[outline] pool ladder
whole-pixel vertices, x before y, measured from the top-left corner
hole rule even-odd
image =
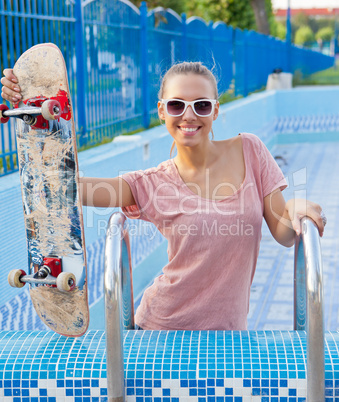
[[[121,213],[117,212],[110,217],[106,235],[105,254],[104,288],[105,298],[106,340],[107,391],[108,393],[108,402],[125,402],[124,370],[123,345],[123,329],[134,329],[134,304],[133,295],[131,258],[129,236],[127,226],[126,217]]]
[[[134,309],[130,245],[126,218],[121,212],[116,212],[110,218],[106,234],[104,283],[105,291],[106,339],[106,350],[108,402],[125,402],[123,347],[123,329],[134,329]],[[294,330],[307,330],[307,402],[320,402],[325,401],[324,329],[323,309],[322,272],[322,262],[319,236],[317,227],[311,219],[303,218],[301,223],[302,227],[301,234],[295,243],[294,306]]]
[[[325,362],[324,331],[323,298],[322,269],[322,261],[319,232],[314,222],[308,218],[303,218],[301,222],[302,227],[301,234],[297,239],[295,246],[294,275],[294,330],[306,330],[307,336],[307,402],[320,402],[325,401]]]

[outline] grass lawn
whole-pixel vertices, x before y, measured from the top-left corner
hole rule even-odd
[[[297,85],[339,85],[339,60],[337,60],[336,65],[328,69],[317,72],[308,76],[304,76],[299,72],[295,73],[293,82],[294,86]]]

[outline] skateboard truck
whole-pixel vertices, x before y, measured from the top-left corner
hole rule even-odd
[[[67,272],[62,272],[62,262],[60,258],[54,257],[47,257],[43,259],[43,265],[35,267],[36,271],[33,275],[27,275],[25,271],[19,269],[10,271],[8,277],[8,281],[11,286],[21,288],[27,283],[38,285],[44,285],[50,287],[54,287],[63,292],[68,292],[74,290],[76,286],[76,280],[74,274]]]
[[[12,109],[9,109],[6,105],[2,104],[0,106],[0,123],[7,123],[10,117],[13,117],[21,119],[28,125],[32,126],[32,128],[39,129],[48,129],[48,120],[58,120],[61,116],[62,112],[60,104],[57,100],[51,100],[44,98],[35,98],[34,101],[28,101],[25,106]]]
[[[20,118],[28,125],[29,125],[34,129],[44,129],[48,128],[48,120],[59,120],[61,117],[67,121],[71,119],[71,108],[67,93],[60,89],[56,96],[51,98],[47,98],[44,96],[36,96],[38,97],[28,99],[23,102],[25,106],[18,106],[23,103],[15,104],[14,109],[9,109],[7,105],[3,104],[0,104],[0,123],[7,123],[10,117]]]

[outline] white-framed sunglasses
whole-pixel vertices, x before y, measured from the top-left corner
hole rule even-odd
[[[208,117],[213,113],[215,105],[218,100],[210,99],[200,99],[193,101],[186,101],[178,99],[161,99],[161,103],[165,105],[166,113],[172,116],[178,117],[184,114],[188,106],[191,106],[195,114],[200,117]]]

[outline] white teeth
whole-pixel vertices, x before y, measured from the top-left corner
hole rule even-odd
[[[186,132],[193,132],[197,130],[197,128],[187,128],[181,127],[181,131],[182,130]]]

